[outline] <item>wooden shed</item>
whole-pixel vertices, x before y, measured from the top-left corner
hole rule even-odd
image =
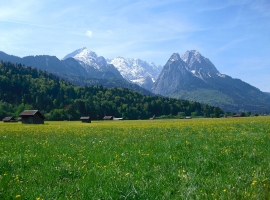
[[[91,123],[91,118],[88,116],[83,116],[79,119],[84,123]]]
[[[1,121],[6,122],[18,122],[18,120],[17,120],[13,117],[6,117]]]
[[[44,121],[45,117],[37,110],[26,110],[21,113],[20,112],[21,119],[23,124],[44,124]]]
[[[103,120],[113,120],[115,118],[112,116],[104,116]]]

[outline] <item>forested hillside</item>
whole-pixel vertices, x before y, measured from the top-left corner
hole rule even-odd
[[[20,64],[13,64],[9,62],[0,62],[0,119],[6,116],[13,116],[17,117],[22,110],[27,109],[36,109],[42,112],[48,120],[53,120],[78,119],[82,116],[91,116],[92,119],[101,119],[106,115],[112,115],[116,117],[122,117],[126,119],[146,119],[153,116],[170,115],[176,115],[180,112],[189,115],[194,114],[208,117],[212,114],[218,116],[222,111],[218,108],[198,103],[185,100],[179,100],[167,98],[148,96],[143,95],[137,92],[126,89],[108,88],[101,86],[91,86],[79,87],[60,79],[56,76],[46,72],[29,67],[25,67]]]

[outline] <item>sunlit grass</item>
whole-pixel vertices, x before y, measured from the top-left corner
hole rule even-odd
[[[63,199],[67,198],[84,199],[219,199],[269,199],[270,193],[270,117],[246,118],[215,119],[122,121],[92,121],[91,125],[78,122],[47,122],[43,125],[32,125],[0,123],[0,199]]]

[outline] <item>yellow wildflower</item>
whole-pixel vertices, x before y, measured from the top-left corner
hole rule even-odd
[[[253,180],[252,183],[252,185],[255,185],[257,182],[257,180]]]

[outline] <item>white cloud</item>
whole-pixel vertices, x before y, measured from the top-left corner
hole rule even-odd
[[[92,37],[93,32],[90,30],[89,29],[86,33],[86,34],[88,37]]]

